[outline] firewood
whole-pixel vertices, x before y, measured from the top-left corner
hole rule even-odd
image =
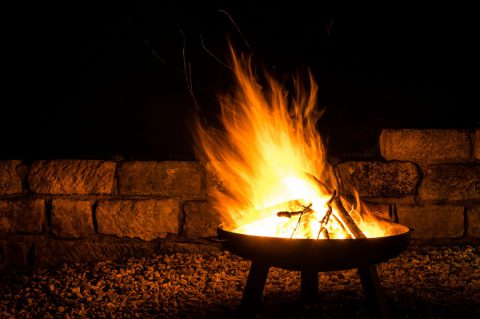
[[[360,229],[350,215],[345,209],[339,196],[334,200],[333,205],[334,205],[339,216],[338,216],[348,230],[354,238],[366,238],[365,234]]]
[[[304,213],[309,213],[314,211],[311,209],[312,203],[311,203],[307,206],[305,206],[303,211],[301,212],[300,212],[298,220],[296,225],[291,235],[290,239],[292,239],[300,224],[301,220],[301,219]]]
[[[324,183],[317,178],[317,177],[313,175],[308,173],[304,173],[308,178],[314,182],[323,194],[329,194],[333,193],[331,189]]]
[[[349,233],[346,229],[342,222],[340,220],[336,215],[332,213],[332,217],[336,223],[340,226],[343,232],[349,235]]]
[[[330,239],[329,233],[327,229],[323,229],[321,233],[323,234],[325,239]]]
[[[317,239],[319,238],[321,234],[325,229],[326,232],[326,226],[328,223],[333,210],[331,205],[334,200],[336,196],[336,190],[334,190],[332,195],[328,202],[326,203],[327,207],[327,211],[324,216],[320,222],[320,226],[319,231],[317,235]],[[330,239],[330,237],[328,236],[325,236],[325,238]],[[328,235],[328,231],[327,234]]]
[[[312,204],[310,202],[310,204],[306,206],[301,206],[304,208],[300,211],[281,211],[277,212],[277,216],[280,217],[285,217],[290,218],[293,216],[310,213],[314,212],[313,211],[311,208]],[[291,202],[293,202],[292,200]],[[296,200],[295,202],[297,202]]]
[[[301,211],[303,211],[305,207],[306,206],[302,204],[302,199],[294,199],[296,200],[291,200],[279,203],[269,207],[262,208],[256,211],[260,214],[270,214],[273,212],[283,213],[286,212],[290,213],[294,213],[292,216],[298,215]],[[290,217],[286,215],[288,214],[284,214],[284,216],[278,216],[281,217]]]
[[[302,210],[303,211],[292,211],[294,212],[287,211],[283,211],[277,212],[277,216],[280,217],[284,217],[291,218],[291,217],[306,213],[306,212]],[[311,213],[311,210],[310,211]]]

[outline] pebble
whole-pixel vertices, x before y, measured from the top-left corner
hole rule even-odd
[[[251,263],[227,252],[210,253],[179,253],[86,264],[65,264],[57,269],[41,269],[29,274],[11,274],[0,278],[0,318],[27,318],[46,317],[83,318],[87,317],[110,318],[184,318],[234,318],[239,306]],[[418,247],[411,247],[399,256],[378,266],[380,279],[390,306],[398,318],[447,318],[453,316],[460,318],[480,318],[480,246],[444,247]],[[320,304],[305,306],[300,302],[300,272],[271,267],[267,280],[259,318],[360,318],[369,317],[369,313],[359,278],[356,270],[350,270],[319,273]]]

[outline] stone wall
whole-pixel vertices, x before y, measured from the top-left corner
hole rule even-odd
[[[218,245],[209,238],[215,236],[219,220],[209,209],[206,192],[207,186],[205,168],[198,162],[169,162],[137,161],[119,162],[95,160],[61,160],[39,161],[28,164],[18,160],[0,161],[0,270],[30,267],[43,267],[65,263],[111,259],[127,256],[141,256],[164,250],[187,250],[218,249]]]
[[[26,163],[19,160],[0,161],[0,270],[50,266],[66,263],[112,259],[129,256],[140,256],[168,250],[205,250],[218,249],[218,244],[211,240],[215,235],[220,219],[210,208],[207,195],[213,188],[222,187],[207,165],[196,162],[183,162],[75,160],[45,160]],[[344,162],[336,165],[337,174],[344,185],[354,187],[370,208],[414,229],[412,236],[419,243],[456,243],[461,244],[478,242],[480,238],[480,129],[473,132],[462,130],[384,130],[379,139],[382,158],[376,161]],[[352,187],[344,187],[343,192],[351,192]]]

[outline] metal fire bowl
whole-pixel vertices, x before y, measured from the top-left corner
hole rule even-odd
[[[220,227],[216,230],[224,248],[232,253],[246,259],[266,265],[290,270],[303,271],[307,270],[319,272],[357,268],[383,262],[397,256],[408,247],[410,239],[410,230],[402,225],[396,223],[397,234],[378,238],[346,239],[294,239],[246,235],[225,230]]]

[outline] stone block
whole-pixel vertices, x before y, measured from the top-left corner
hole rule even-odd
[[[415,194],[416,188],[420,178],[420,174],[418,169],[414,164],[407,162],[347,162],[337,165],[337,170],[343,186],[348,193],[353,193],[351,187],[356,190],[361,197],[402,197]]]
[[[111,194],[113,190],[116,163],[107,161],[93,160],[54,160],[50,161],[38,161],[33,163],[30,168],[28,175],[28,180],[30,188],[33,192],[41,194]]]
[[[387,129],[382,131],[380,138],[380,150],[383,157],[388,160],[395,160],[421,162],[464,162],[470,160],[471,149],[471,145],[469,137],[469,132],[465,130],[443,129],[401,129],[397,130]]]
[[[92,214],[92,203],[89,201],[79,201],[64,199],[54,199],[52,202],[51,229],[53,234],[57,237],[64,238],[84,238],[93,234],[94,230]]]
[[[430,239],[435,238],[457,238],[463,236],[465,231],[464,226],[464,206],[397,206],[397,210],[399,219],[399,223],[414,229],[412,233],[412,238],[426,238]]]
[[[173,199],[157,200],[150,199],[148,200],[103,200],[99,201],[96,211],[96,218],[99,234],[114,235],[120,237],[137,238],[148,241],[158,238],[164,238],[169,233],[178,234],[179,224],[179,205],[178,201]]]
[[[208,201],[191,201],[184,203],[183,208],[185,216],[185,222],[184,227],[185,235],[190,238],[195,238],[212,237],[217,236],[217,229],[221,222],[220,216],[214,211]]]
[[[480,206],[475,206],[477,207],[471,207],[467,208],[467,232],[470,237],[479,238],[480,238]]]
[[[215,171],[213,166],[211,162],[207,162],[205,166],[206,184],[206,191],[207,195],[211,196],[215,194],[217,192],[225,192],[225,188],[220,179]]]
[[[133,161],[119,164],[118,181],[119,193],[122,195],[149,195],[172,196],[190,196],[199,195],[202,191],[203,170],[200,164],[196,162],[175,162]]]
[[[470,164],[441,164],[431,165],[424,168],[424,176],[419,187],[419,199],[424,202],[447,201],[480,201],[480,164],[468,163]]]
[[[15,200],[0,200],[0,233],[18,233],[37,234],[43,232],[46,219],[45,216],[45,205],[43,199],[19,199]]]
[[[0,194],[7,194],[22,193],[23,189],[22,188],[22,183],[19,175],[16,169],[22,162],[18,160],[6,160],[4,161],[0,161]]]
[[[472,140],[473,152],[473,156],[476,160],[480,160],[480,128],[476,128],[472,134]]]

